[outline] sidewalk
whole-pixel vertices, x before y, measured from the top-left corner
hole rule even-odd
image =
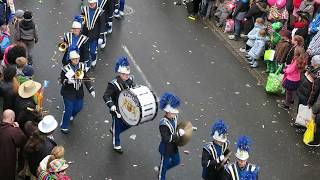
[[[268,74],[264,71],[266,70],[266,66],[264,62],[260,60],[258,68],[251,68],[247,62],[245,55],[245,53],[240,52],[239,48],[244,48],[246,42],[244,38],[239,39],[238,41],[230,40],[229,41],[228,35],[231,35],[228,33],[224,33],[224,29],[218,27],[214,24],[213,20],[207,19],[208,20],[203,20],[200,18],[197,20],[201,21],[213,31],[218,38],[225,42],[225,47],[229,49],[229,50],[238,60],[244,68],[248,70],[248,71],[253,77],[257,79],[257,84],[258,86],[262,86],[262,90],[265,91],[265,85],[267,80]],[[292,127],[294,122],[297,114],[297,104],[295,103],[287,112],[291,120],[290,119],[290,124]],[[281,100],[285,97],[282,95],[269,95],[275,97],[276,101],[275,102],[276,104],[281,102]]]

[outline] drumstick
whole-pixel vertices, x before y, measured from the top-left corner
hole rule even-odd
[[[122,117],[120,113],[116,110],[117,111],[113,111],[116,113],[117,118],[121,118]]]

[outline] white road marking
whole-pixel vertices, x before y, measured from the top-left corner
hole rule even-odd
[[[123,44],[122,47],[125,52],[129,57],[132,63],[140,74],[141,75],[144,82],[152,91],[153,89],[150,82],[149,82],[147,78],[143,72],[140,67],[135,60],[133,56],[128,49],[126,45]],[[156,93],[154,90],[153,92],[156,94]]]

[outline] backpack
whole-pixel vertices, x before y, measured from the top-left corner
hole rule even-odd
[[[8,23],[8,19],[10,16],[11,12],[6,0],[0,0],[0,25],[6,24]]]

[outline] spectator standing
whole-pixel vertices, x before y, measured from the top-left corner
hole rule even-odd
[[[233,13],[232,12],[232,16],[235,22],[235,30],[234,35],[229,35],[229,39],[232,40],[238,40],[240,38],[241,28],[242,30],[242,25],[241,23],[244,19],[245,14],[246,14],[249,9],[249,1],[247,0],[238,0],[236,6],[236,7]]]
[[[19,40],[22,41],[27,46],[28,52],[28,60],[29,64],[33,65],[32,55],[32,51],[36,42],[38,42],[38,38],[37,27],[34,22],[32,18],[32,12],[28,11],[25,11],[23,16],[23,20],[20,21],[18,25],[18,29],[16,37],[18,41]]]
[[[3,82],[0,82],[1,86],[0,91],[0,96],[3,97],[3,110],[10,109],[14,109],[15,107],[15,102],[18,92],[19,85],[20,85],[16,78],[16,69],[14,66],[10,66],[4,69],[4,77]]]
[[[251,6],[247,13],[245,14],[244,18],[245,22],[244,29],[244,34],[248,34],[249,31],[253,28],[257,18],[262,18],[266,15],[267,9],[267,5],[266,0],[256,0]]]
[[[17,148],[23,147],[26,141],[26,138],[19,126],[18,122],[14,122],[15,118],[15,115],[13,111],[8,109],[3,112],[3,119],[1,123],[0,124],[0,163],[0,179],[7,180],[13,180],[15,179],[16,171],[16,160]]]
[[[291,32],[287,30],[282,30],[280,31],[281,39],[277,45],[275,49],[275,51],[274,60],[277,66],[281,64],[284,64],[285,62],[286,55],[287,55],[291,47],[291,41],[290,43],[291,36]],[[269,67],[269,72],[274,72],[275,68],[276,67]],[[268,67],[267,68],[268,70]]]
[[[283,86],[284,87],[286,91],[286,95],[284,103],[278,104],[278,108],[279,107],[285,110],[289,110],[289,106],[294,103],[295,93],[299,86],[300,81],[301,77],[300,76],[301,72],[305,70],[306,62],[306,55],[304,49],[301,47],[297,47],[294,52],[294,56],[292,62],[284,69],[284,73]]]
[[[263,29],[261,29],[257,38],[254,43],[253,47],[250,50],[248,54],[249,56],[249,63],[251,68],[255,68],[258,67],[258,63],[257,60],[260,59],[263,54],[264,50],[265,52],[266,36],[266,31]]]
[[[291,43],[291,47],[286,57],[285,61],[286,65],[291,64],[291,62],[294,56],[295,49],[299,47],[302,47],[303,48],[304,43],[304,39],[303,37],[298,35],[294,35],[292,38]]]
[[[71,180],[71,178],[70,177],[66,175],[66,169],[67,169],[69,165],[67,164],[66,160],[62,159],[55,159],[49,164],[49,168],[48,171],[42,171],[40,174],[38,179],[41,180],[49,180],[47,179],[54,180]]]

